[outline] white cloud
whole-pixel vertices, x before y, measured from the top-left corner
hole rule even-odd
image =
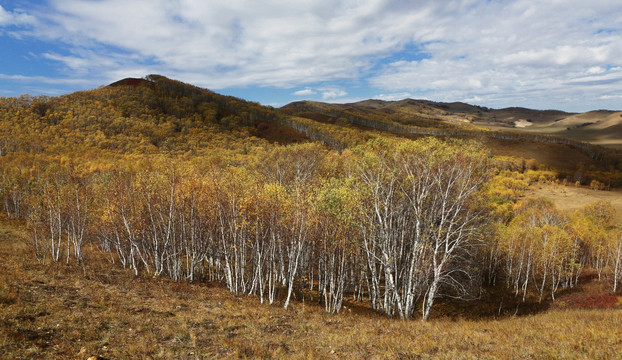
[[[441,101],[480,99],[485,106],[516,105],[537,107],[572,106],[579,102],[598,101],[620,87],[618,67],[622,66],[622,2],[611,0],[574,0],[539,2],[528,0],[455,0],[448,2],[429,0],[414,1],[386,0],[345,1],[323,0],[310,1],[180,0],[173,2],[166,0],[51,0],[49,8],[37,7],[28,12],[0,10],[0,25],[27,23],[32,25],[15,31],[21,36],[32,36],[46,41],[62,43],[65,50],[45,51],[44,57],[61,65],[66,76],[115,80],[119,75],[136,76],[158,73],[212,89],[259,86],[302,89],[290,92],[294,96],[308,96],[318,92],[327,102],[345,98],[349,92],[344,83],[376,87],[371,93],[400,94],[423,94],[428,98]]]
[[[32,16],[25,13],[21,11],[6,11],[0,4],[0,27],[5,26],[9,26],[14,25],[18,26],[31,25],[35,23],[35,18]]]
[[[0,73],[0,80],[6,80],[22,82],[27,82],[31,83],[33,82],[49,84],[74,85],[86,85],[90,83],[92,79],[66,78],[56,78],[44,76],[35,76],[8,74],[4,74]]]
[[[300,96],[308,96],[316,94],[316,93],[314,90],[310,89],[306,88],[308,89],[299,90],[294,92],[293,95]]]
[[[484,100],[482,97],[478,96],[473,96],[475,97],[462,99],[462,102],[464,102],[472,104],[477,104],[483,101]]]
[[[10,12],[6,10],[0,5],[0,26],[21,25],[26,25],[35,23],[35,18],[23,12],[17,11]]]
[[[586,72],[586,74],[592,75],[597,74],[601,74],[606,71],[605,69],[599,66],[592,66],[594,67],[590,67]]]
[[[372,65],[366,56],[378,56],[399,47],[405,38],[390,33],[380,36],[382,29],[392,22],[383,15],[384,2],[370,1],[358,3],[338,3],[327,0],[306,3],[273,1],[265,2],[232,2],[184,0],[174,3],[162,0],[138,0],[130,2],[123,0],[96,1],[65,0],[52,2],[54,9],[50,14],[39,13],[46,23],[32,34],[41,38],[58,39],[77,47],[88,47],[98,44],[113,46],[153,60],[171,73],[177,73],[187,80],[196,73],[201,74],[202,85],[214,88],[256,85],[264,86],[289,87],[300,84],[358,78],[363,70]],[[378,21],[368,22],[378,15]]]
[[[402,100],[407,98],[411,98],[414,96],[410,93],[406,92],[399,92],[401,93],[381,94],[377,95],[373,97],[374,99],[386,101],[397,101]]]
[[[0,5],[0,25],[4,25],[8,24],[12,22],[12,15],[9,13]]]
[[[154,72],[155,69],[148,66],[140,66],[140,60],[138,56],[130,54],[130,55],[102,50],[98,52],[91,50],[76,49],[71,55],[63,55],[52,52],[42,54],[43,58],[61,63],[64,67],[62,72],[68,75],[75,76],[83,76],[94,75],[103,81],[115,81],[119,79],[119,73],[127,74],[127,76],[136,77],[141,77]]]
[[[463,99],[473,99],[488,105],[506,106],[515,105],[538,107],[573,107],[597,99],[608,83],[613,85],[617,77],[609,67],[613,65],[619,65],[622,54],[622,25],[614,20],[622,11],[622,4],[610,1],[594,1],[589,3],[577,1],[551,2],[534,2],[526,0],[512,1],[478,2],[460,16],[454,12],[448,16],[451,22],[441,21],[446,18],[436,13],[430,17],[430,26],[440,19],[440,30],[434,42],[423,46],[423,50],[428,52],[428,59],[412,61],[398,61],[385,65],[380,72],[370,78],[371,84],[382,89],[397,91],[422,92],[434,100],[453,101]],[[598,76],[598,79],[585,78],[585,75]]]
[[[90,59],[85,57],[67,56],[63,56],[58,54],[52,53],[43,53],[43,57],[48,59],[64,63],[66,66],[72,70],[79,70],[90,67]]]
[[[343,88],[336,86],[328,86],[330,87],[326,87],[318,88],[318,91],[320,91],[324,100],[333,100],[345,97],[347,93]]]

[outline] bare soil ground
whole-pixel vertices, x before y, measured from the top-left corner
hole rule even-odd
[[[0,359],[86,359],[91,356],[107,359],[300,358],[339,359],[406,359],[415,358],[438,359],[531,359],[550,358],[609,359],[618,358],[622,352],[622,308],[577,309],[567,306],[530,315],[475,319],[438,317],[425,323],[418,320],[404,321],[386,318],[360,307],[352,307],[337,315],[326,314],[318,305],[297,302],[287,311],[276,305],[261,305],[256,298],[232,296],[227,290],[216,284],[192,284],[134,276],[131,272],[92,258],[87,266],[57,264],[43,265],[36,263],[24,241],[26,235],[21,225],[3,221],[0,225]]]
[[[269,122],[260,122],[256,124],[256,132],[258,136],[267,140],[271,142],[276,143],[283,145],[288,145],[288,144],[305,142],[309,141],[309,138],[302,134],[294,130],[278,124]]]

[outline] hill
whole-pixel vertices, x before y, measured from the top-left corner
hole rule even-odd
[[[328,104],[306,101],[295,102],[282,107],[283,111],[300,116],[327,121],[334,121],[341,118],[363,125],[371,120],[380,123],[387,121],[424,128],[450,128],[454,125],[470,130],[485,129],[506,132],[551,135],[615,148],[622,149],[622,112],[601,110],[578,114],[554,110],[535,110],[517,107],[494,109],[457,102],[453,103],[446,103],[423,100],[404,99],[399,101],[368,100],[350,104]]]
[[[475,119],[474,123],[490,129],[512,129],[519,132],[549,134],[619,149],[622,149],[622,116],[622,112],[600,110],[577,114],[571,114],[555,112],[528,112],[522,111],[518,114],[505,113],[504,110],[490,112],[495,115]]]
[[[428,346],[400,345],[415,321],[392,326],[389,318],[433,320],[432,325],[418,324],[416,335],[438,334],[437,326],[459,331],[442,317],[455,318],[471,337],[480,322],[500,317],[505,334],[523,330],[529,322],[512,322],[511,315],[535,315],[534,323],[551,322],[562,329],[570,325],[562,311],[598,322],[615,322],[622,279],[622,233],[618,221],[618,190],[606,191],[622,183],[619,154],[603,147],[552,135],[495,131],[480,128],[463,115],[470,105],[454,103],[441,111],[434,103],[409,100],[392,103],[373,101],[342,105],[302,102],[277,110],[153,74],[143,79],[125,79],[102,88],[56,97],[0,98],[0,257],[0,347],[12,357],[33,357],[48,352],[52,358],[97,353],[117,358],[133,353],[154,357],[217,356],[267,357],[341,354],[346,357],[450,356],[464,350],[461,345],[440,344],[434,336]],[[609,356],[619,337],[609,331],[599,334],[599,342],[572,349],[588,356]],[[550,340],[567,344],[566,332],[551,335],[549,326],[545,337],[540,333],[533,356],[551,352]],[[475,340],[473,357],[498,355]],[[608,311],[585,313],[574,309],[592,304]],[[375,347],[378,335],[391,350]],[[541,196],[558,191],[567,197]],[[345,346],[336,334],[349,335]],[[396,333],[380,332],[388,327]]]
[[[486,145],[493,155],[509,156],[554,167],[562,172],[562,176],[571,180],[579,170],[590,169],[594,173],[617,167],[622,155],[581,140],[598,137],[601,143],[616,144],[620,123],[618,114],[603,111],[584,114],[570,114],[554,111],[540,111],[518,108],[496,110],[459,103],[437,103],[429,101],[408,99],[392,102],[370,100],[349,104],[330,104],[314,102],[297,102],[277,109],[219,94],[157,75],[151,75],[143,79],[123,79],[103,88],[56,97],[0,98],[5,138],[0,143],[0,153],[31,151],[48,153],[84,147],[117,154],[138,149],[143,151],[194,152],[221,146],[231,153],[240,138],[248,139],[256,146],[317,141],[339,151],[381,135],[413,138],[431,136],[474,139]],[[248,151],[248,144],[232,152]],[[491,131],[481,126],[486,118],[488,128],[499,130]],[[589,183],[593,176],[580,180]],[[21,118],[19,124],[12,121],[17,117]],[[187,139],[191,132],[193,139]]]
[[[289,104],[281,108],[287,114],[323,123],[341,126],[350,125],[363,130],[378,130],[401,137],[416,138],[423,136],[431,136],[474,139],[482,143],[496,156],[508,156],[532,161],[554,167],[570,180],[582,168],[591,168],[596,171],[605,171],[611,167],[618,168],[622,157],[622,153],[604,148],[596,144],[605,144],[601,141],[589,142],[595,135],[601,140],[610,138],[609,145],[622,141],[622,133],[611,131],[616,129],[618,122],[615,114],[607,112],[595,112],[584,115],[605,119],[594,124],[599,127],[598,133],[594,132],[595,127],[578,127],[574,132],[566,130],[555,131],[554,125],[569,122],[581,115],[550,110],[542,111],[519,108],[510,108],[497,110],[460,103],[440,103],[424,100],[405,99],[400,101],[367,100],[355,103],[341,104],[332,104],[308,101],[300,101]]]
[[[40,97],[0,98],[0,123],[3,139],[0,143],[0,154],[23,153],[33,153],[58,154],[80,150],[82,152],[98,151],[112,154],[135,152],[145,153],[162,152],[172,153],[201,152],[217,147],[232,152],[239,151],[234,146],[240,138],[248,139],[248,145],[263,146],[267,143],[291,143],[309,141],[305,135],[270,120],[275,116],[272,109],[239,99],[221,95],[159,76],[155,75],[142,79],[125,79],[95,90],[83,91],[58,97]]]

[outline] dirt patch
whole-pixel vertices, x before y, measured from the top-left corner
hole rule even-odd
[[[268,334],[283,334],[288,335],[293,334],[294,330],[292,326],[288,324],[278,324],[276,325],[272,325],[263,327],[263,331]]]
[[[599,295],[579,296],[565,298],[559,301],[564,305],[569,308],[584,309],[603,309],[619,307],[622,305],[621,297],[609,294],[603,294]]]
[[[533,125],[533,123],[531,121],[523,119],[520,119],[514,122],[514,126],[517,128],[523,128],[528,127]]]
[[[142,85],[148,85],[153,84],[149,81],[144,79],[138,78],[127,78],[120,80],[113,83],[109,85],[110,87],[123,86],[129,86],[136,87]]]

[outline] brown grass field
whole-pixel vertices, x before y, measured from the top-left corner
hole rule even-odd
[[[190,284],[134,276],[128,271],[92,259],[85,268],[74,264],[39,265],[24,242],[25,233],[21,225],[3,220],[0,232],[0,358],[67,359],[86,359],[92,356],[107,359],[287,358],[326,359],[554,359],[563,358],[596,359],[620,359],[622,352],[622,298],[610,294],[585,296],[580,293],[562,295],[556,305],[533,315],[471,318],[438,316],[425,323],[418,320],[403,321],[384,317],[363,308],[352,307],[337,315],[326,314],[318,305],[298,302],[288,311],[277,305],[261,305],[256,298],[233,296],[224,288],[215,284]],[[590,283],[583,288],[602,291],[603,286]]]
[[[602,111],[593,111],[579,114],[568,114],[552,119],[548,119],[544,121],[538,121],[531,123],[527,127],[526,121],[519,116],[513,117],[510,116],[504,119],[505,123],[501,125],[494,123],[475,121],[476,124],[483,126],[492,130],[503,131],[511,130],[516,132],[539,133],[560,136],[603,146],[622,149],[622,112]]]
[[[541,197],[550,199],[558,208],[564,211],[571,212],[582,209],[587,205],[592,204],[598,201],[609,201],[615,209],[615,221],[622,224],[622,189],[612,189],[607,191],[599,190],[593,190],[586,187],[565,186],[553,184],[532,184],[527,191],[526,197]]]
[[[582,163],[586,166],[594,166],[598,168],[602,166],[596,161],[590,158],[583,152],[573,147],[567,145],[517,140],[502,140],[490,138],[480,138],[479,140],[494,156],[505,156],[518,157],[526,159],[534,159],[541,164],[546,164],[560,170],[571,171],[575,171],[579,163]]]

